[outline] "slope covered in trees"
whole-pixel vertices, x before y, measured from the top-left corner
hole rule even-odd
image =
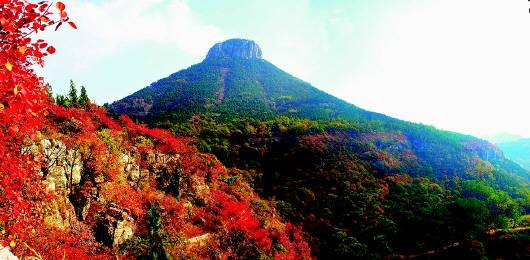
[[[486,230],[524,225],[525,214],[530,214],[530,190],[524,172],[513,163],[501,157],[492,157],[498,151],[484,142],[479,142],[475,139],[463,139],[460,145],[456,140],[451,150],[443,146],[434,148],[431,144],[418,143],[401,132],[371,128],[344,121],[315,121],[282,117],[271,120],[238,120],[228,123],[218,123],[209,118],[197,116],[185,124],[172,125],[172,130],[180,135],[187,135],[197,138],[196,145],[201,151],[214,153],[225,165],[240,169],[243,175],[252,180],[255,188],[263,196],[275,200],[282,214],[292,222],[303,223],[317,256],[324,258],[333,257],[380,257],[397,254],[406,255],[434,250],[458,241],[472,251],[471,241],[478,241],[477,245],[487,244]],[[417,126],[425,132],[433,131],[443,136],[433,134],[432,138],[452,137],[453,133],[440,132],[428,127]],[[467,252],[476,257],[486,252]],[[421,153],[434,153],[439,156],[425,156]],[[453,158],[454,154],[463,154]]]
[[[260,199],[244,181],[227,181],[232,174],[213,157],[198,153],[194,147],[188,144],[189,138],[178,138],[163,130],[151,129],[136,124],[127,117],[121,117],[119,122],[108,117],[103,109],[93,105],[89,109],[65,108],[49,104],[47,109],[49,113],[32,149],[41,163],[41,177],[51,197],[42,221],[48,224],[23,242],[39,252],[45,252],[45,258],[53,259],[64,254],[73,259],[98,257],[109,258],[118,255],[141,258],[162,259],[187,257],[196,258],[211,258],[237,256],[256,258],[269,256],[303,258],[309,256],[309,248],[296,227],[282,222],[277,216],[273,204]],[[19,255],[32,254],[22,248],[14,248]]]
[[[488,230],[523,225],[524,215],[529,213],[530,192],[529,187],[530,173],[506,158],[498,148],[488,142],[469,136],[438,130],[432,127],[403,121],[363,110],[325,93],[282,71],[262,58],[252,41],[230,40],[213,47],[204,61],[156,82],[132,95],[110,105],[110,109],[115,113],[124,113],[154,125],[169,129],[176,133],[196,138],[195,144],[201,151],[215,154],[227,167],[236,167],[261,195],[276,202],[283,216],[293,222],[303,224],[315,254],[323,258],[381,257],[398,254],[405,255],[434,250],[458,241],[475,257],[487,255],[490,251],[476,249],[488,244],[486,235]],[[506,252],[529,254],[527,249],[515,250]]]

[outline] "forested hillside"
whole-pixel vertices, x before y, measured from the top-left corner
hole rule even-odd
[[[439,249],[457,242],[470,257],[529,254],[525,247],[510,248],[511,244],[496,248],[488,247],[488,230],[526,225],[523,216],[529,213],[530,192],[529,188],[530,174],[515,163],[505,158],[502,152],[492,144],[473,137],[407,122],[364,110],[325,93],[306,83],[287,74],[262,58],[260,50],[256,52],[256,44],[251,41],[236,39],[217,44],[212,48],[204,61],[163,79],[109,106],[112,113],[125,113],[150,124],[171,130],[178,135],[194,137],[196,146],[202,151],[215,154],[225,166],[236,169],[232,178],[249,180],[258,193],[276,203],[285,219],[303,224],[315,255],[322,258],[377,258],[386,256],[415,254]]]
[[[487,143],[470,138],[456,139],[454,133],[440,132],[429,127],[419,126],[417,131],[432,132],[431,140],[446,138],[454,144],[450,147],[429,144],[428,136],[422,141],[415,140],[398,131],[359,128],[358,124],[344,121],[315,121],[282,117],[271,120],[239,120],[228,123],[217,123],[210,118],[195,116],[189,123],[175,125],[171,128],[178,135],[188,135],[197,138],[196,145],[201,151],[214,153],[225,165],[238,168],[242,177],[253,181],[254,188],[263,196],[275,200],[282,214],[288,219],[296,223],[303,223],[306,231],[310,233],[310,242],[319,257],[379,257],[396,254],[407,255],[437,249],[455,242],[470,243],[474,240],[486,242],[486,230],[526,225],[524,215],[530,212],[530,192],[527,175],[515,164],[503,158],[501,154]],[[509,253],[516,249],[509,248],[503,254]],[[466,244],[466,248],[470,250],[472,244]],[[467,252],[476,257],[476,252]],[[439,156],[425,156],[434,153]]]

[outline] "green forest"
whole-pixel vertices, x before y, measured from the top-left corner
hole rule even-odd
[[[377,125],[373,127],[337,120],[315,121],[285,117],[265,121],[257,120],[237,120],[227,123],[218,123],[209,117],[195,116],[187,123],[163,126],[171,129],[177,135],[186,135],[196,138],[196,144],[203,152],[215,154],[226,166],[234,168],[234,177],[249,181],[261,195],[274,201],[281,212],[288,220],[303,224],[319,257],[326,258],[330,257],[347,258],[355,257],[378,258],[390,255],[411,255],[430,251],[458,242],[461,246],[454,252],[438,252],[442,254],[462,254],[475,257],[486,255],[492,257],[524,253],[529,236],[516,233],[517,242],[506,242],[514,237],[495,237],[487,233],[498,229],[508,230],[518,227],[527,227],[530,210],[530,190],[528,186],[528,175],[514,175],[510,172],[518,167],[507,160],[487,161],[480,156],[492,152],[467,136],[466,145],[460,143],[464,137],[452,133],[436,131],[429,127],[417,126],[416,131],[421,131],[423,139],[449,139],[454,146],[431,146],[427,140],[421,145],[415,144],[399,130],[383,130]],[[450,158],[453,153],[468,153],[468,157]],[[421,156],[435,152],[437,156]]]

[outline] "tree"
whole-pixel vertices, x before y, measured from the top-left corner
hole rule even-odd
[[[88,97],[86,89],[84,86],[81,86],[81,90],[80,95],[78,101],[78,102],[81,106],[85,106],[89,104],[90,103],[90,99]]]
[[[70,89],[68,94],[68,98],[71,106],[72,105],[78,104],[78,100],[77,91],[75,84],[72,79],[71,81],[70,79]]]
[[[53,102],[54,102],[53,91],[52,92],[52,87],[48,82],[46,85],[47,90],[47,94],[48,96],[52,101]]]
[[[69,106],[70,102],[69,102],[68,98],[63,95],[58,94],[56,97],[56,104],[60,106],[65,107]]]
[[[169,245],[168,236],[163,229],[163,219],[162,217],[163,211],[158,202],[151,205],[147,213],[146,219],[148,232],[145,238],[134,237],[125,242],[120,249],[120,253],[128,253],[140,259],[146,259],[163,260],[170,259],[168,254],[163,247]]]

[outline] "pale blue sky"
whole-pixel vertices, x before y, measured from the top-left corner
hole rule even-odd
[[[98,103],[111,102],[126,96],[158,79],[201,61],[213,43],[231,38],[246,38],[255,40],[263,49],[264,57],[281,68],[321,89],[366,109],[383,113],[406,120],[434,125],[440,128],[482,136],[506,132],[530,137],[530,128],[528,95],[530,63],[530,3],[522,0],[257,0],[136,0],[71,0],[66,2],[70,16],[78,24],[79,30],[65,29],[42,35],[57,47],[57,54],[51,57],[42,73],[52,85],[56,93],[66,92],[70,78],[87,87],[90,96]]]

